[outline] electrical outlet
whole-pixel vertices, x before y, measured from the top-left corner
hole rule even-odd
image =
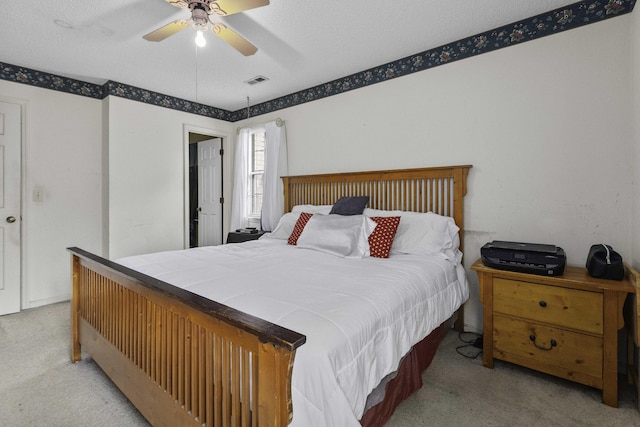
[[[33,191],[33,201],[36,202],[43,202],[44,198],[44,191],[40,188],[34,188]]]

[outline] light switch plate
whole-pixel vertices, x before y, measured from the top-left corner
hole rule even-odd
[[[40,188],[34,188],[33,191],[33,201],[36,202],[43,202],[44,198],[44,191]]]

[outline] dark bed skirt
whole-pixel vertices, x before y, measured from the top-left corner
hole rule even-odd
[[[455,320],[453,317],[443,323],[430,334],[414,346],[410,352],[402,360],[395,377],[386,384],[384,400],[367,410],[360,421],[362,427],[376,427],[383,426],[393,414],[396,408],[403,400],[422,387],[422,373],[431,363],[441,341],[452,327]]]

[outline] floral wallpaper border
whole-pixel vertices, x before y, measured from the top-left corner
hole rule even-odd
[[[589,0],[583,1],[451,43],[397,60],[389,63],[250,107],[249,112],[252,116],[260,115],[335,95],[449,63],[597,22],[630,13],[633,9],[637,0]],[[112,95],[163,107],[232,122],[247,118],[247,108],[232,112],[112,81],[100,85],[0,62],[0,79],[36,86],[99,99]]]

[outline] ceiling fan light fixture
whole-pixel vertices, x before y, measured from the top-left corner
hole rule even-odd
[[[203,47],[206,45],[206,40],[205,38],[202,30],[197,30],[195,39],[195,43],[197,46],[202,48]]]
[[[192,16],[188,19],[177,19],[143,36],[146,41],[159,42],[192,25],[195,31],[203,33],[196,35],[195,41],[197,46],[201,47],[205,45],[204,33],[211,28],[215,35],[243,55],[248,56],[255,54],[258,48],[232,29],[221,23],[209,20],[210,15],[227,16],[264,6],[269,5],[271,0],[165,0],[171,5],[180,8],[189,10]]]

